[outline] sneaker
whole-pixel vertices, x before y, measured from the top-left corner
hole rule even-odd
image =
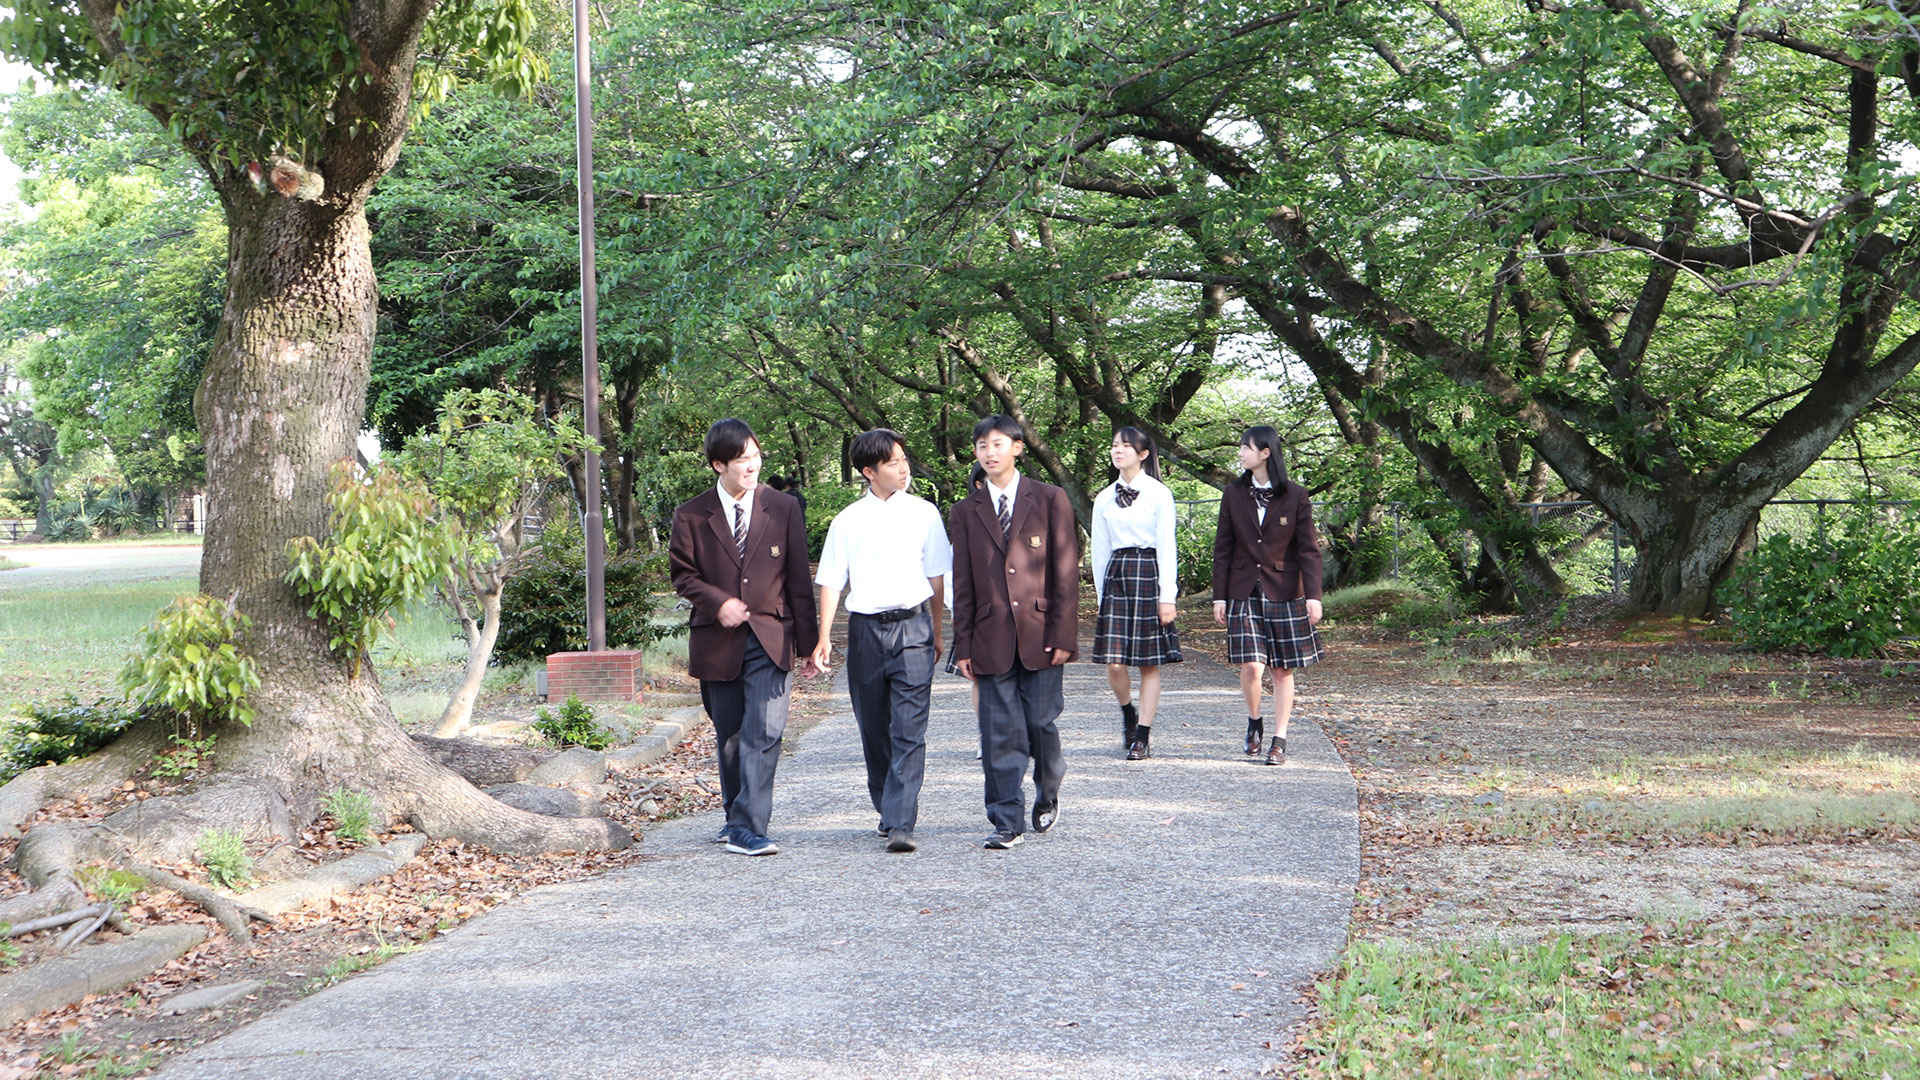
[[[752,833],[743,828],[734,833],[727,841],[726,850],[731,853],[753,856],[775,855],[780,851],[777,845],[767,837]]]
[[[1009,849],[1024,842],[1024,834],[1001,831],[997,831],[987,839],[983,846],[988,849],[1001,850]]]
[[[888,852],[903,853],[909,853],[917,850],[917,844],[910,830],[904,829],[894,829],[889,832],[887,847]]]
[[[731,838],[734,830],[732,826],[728,825],[722,827],[714,838],[713,842],[723,844],[727,843]]]
[[[1058,815],[1058,808],[1056,803],[1043,806],[1036,804],[1032,813],[1033,830],[1037,833],[1045,833],[1056,823]]]
[[[882,839],[888,839],[892,831],[884,825],[876,827],[876,835]]]

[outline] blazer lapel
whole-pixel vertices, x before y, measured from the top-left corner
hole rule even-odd
[[[983,528],[996,546],[1004,553],[1007,547],[1007,542],[1001,531],[991,492],[984,484],[968,497],[976,508],[975,512],[982,524]]]
[[[719,539],[723,550],[737,564],[741,561],[738,549],[735,543],[727,509],[716,494],[715,498],[716,506],[709,520],[713,531]],[[751,518],[756,519],[761,515],[755,514]],[[750,522],[750,533],[753,522]]]
[[[745,549],[749,554],[762,549],[762,540],[772,526],[767,508],[757,488],[749,518]]]
[[[1029,535],[1029,520],[1037,511],[1037,498],[1034,492],[1024,490],[1028,486],[1022,477],[1016,484],[1015,491],[1016,495],[1012,515],[1012,525],[1010,532],[1013,539]]]

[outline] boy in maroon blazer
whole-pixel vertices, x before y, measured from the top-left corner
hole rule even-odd
[[[795,657],[801,657],[800,674],[811,675],[817,628],[804,521],[795,498],[759,485],[761,450],[748,424],[731,418],[715,422],[705,439],[706,458],[717,476],[716,486],[675,509],[668,552],[674,590],[690,602],[689,672],[701,681],[702,701],[715,729],[726,823],[718,836],[730,852],[749,855],[775,855],[779,848],[767,837],[773,780],[781,749]]]
[[[1077,653],[1080,552],[1076,520],[1065,494],[1059,487],[1022,477],[1015,465],[1025,446],[1020,425],[1008,416],[993,414],[974,428],[975,458],[985,471],[985,482],[954,507],[949,518],[954,551],[952,604],[956,670],[976,684],[987,815],[995,830],[984,846],[1004,850],[1022,841],[1027,827],[1023,783],[1028,763],[1032,763],[1036,795],[1031,821],[1034,832],[1045,832],[1055,823],[1064,764],[1056,719],[1064,707],[1062,669]]]

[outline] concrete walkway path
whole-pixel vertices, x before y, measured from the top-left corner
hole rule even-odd
[[[732,856],[713,843],[717,813],[666,824],[644,837],[651,860],[601,878],[542,888],[415,952],[298,1003],[171,1063],[160,1076],[214,1080],[332,1078],[1064,1078],[1255,1077],[1278,1060],[1300,985],[1341,949],[1358,865],[1355,787],[1346,769],[1313,723],[1294,726],[1290,768],[1254,766],[1239,753],[1244,727],[1234,671],[1200,660],[1170,667],[1151,761],[1121,761],[1117,713],[1098,666],[1070,666],[1063,728],[1068,766],[1057,827],[1008,852],[989,851],[968,687],[956,678],[938,675],[917,854],[888,855],[876,835],[851,715],[833,715],[804,736],[781,766],[772,832],[784,852],[770,859]]]

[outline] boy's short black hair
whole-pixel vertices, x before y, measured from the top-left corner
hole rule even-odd
[[[876,468],[892,459],[896,445],[904,451],[905,445],[904,437],[894,430],[887,428],[877,428],[862,433],[853,439],[849,448],[849,461],[857,473],[870,468]]]
[[[773,474],[763,478],[764,485],[777,491],[787,492],[790,486],[789,481],[781,475]]]
[[[1002,414],[993,414],[978,421],[974,427],[971,440],[976,442],[996,431],[1007,436],[1010,440],[1024,442],[1024,435],[1020,424],[1009,416]]]
[[[705,439],[705,455],[709,464],[724,465],[742,456],[745,452],[749,443],[757,443],[757,438],[748,424],[736,418],[725,418],[715,422],[710,428]]]

